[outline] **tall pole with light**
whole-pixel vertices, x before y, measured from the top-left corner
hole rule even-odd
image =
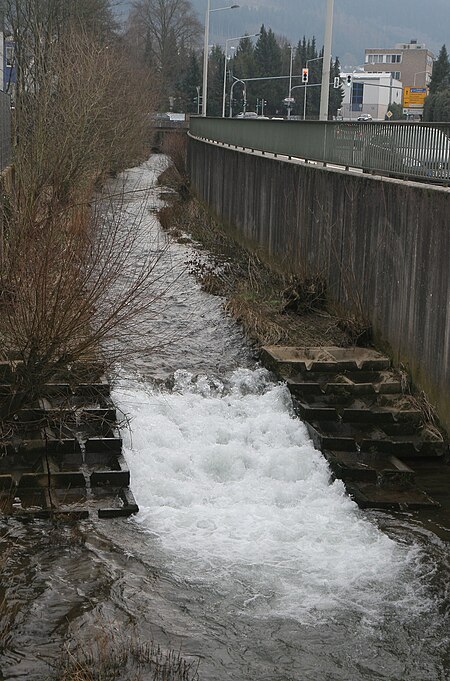
[[[332,36],[333,16],[334,0],[327,0],[327,8],[325,29],[323,62],[321,92],[319,120],[324,121],[328,120],[329,89]]]
[[[244,114],[245,113],[246,101],[246,84],[244,81],[233,76],[233,82],[230,89],[230,99],[229,118],[232,118],[232,109],[233,93],[234,87],[237,83],[241,83],[243,86]]]
[[[291,44],[290,49],[290,60],[289,83],[288,106],[288,118],[289,120],[291,116],[291,112],[292,96],[291,94],[292,90],[292,84],[293,62],[293,56],[295,48]]]
[[[259,34],[254,34],[235,37],[226,39],[225,52],[224,75],[223,86],[222,111],[222,118],[225,118],[226,98],[226,90],[227,72],[228,50],[228,43],[237,40],[254,37],[257,37],[261,34],[257,33]]]
[[[204,48],[203,71],[202,105],[202,116],[206,117],[207,107],[207,96],[208,74],[209,40],[209,24],[211,12],[239,8],[239,5],[235,4],[223,7],[211,9],[210,5],[212,0],[207,0],[207,8],[205,18]]]

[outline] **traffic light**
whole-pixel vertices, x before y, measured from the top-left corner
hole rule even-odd
[[[352,76],[353,75],[349,74],[348,73],[346,81],[347,85],[348,86],[350,87],[352,83]]]
[[[334,83],[333,87],[336,89],[340,87],[341,85],[340,77],[339,76],[335,76],[337,77],[334,77]]]
[[[308,79],[309,69],[307,68],[303,68],[302,71],[302,83],[308,83]]]

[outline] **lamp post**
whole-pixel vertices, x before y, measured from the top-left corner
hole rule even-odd
[[[223,7],[210,9],[211,0],[207,0],[207,8],[205,18],[204,50],[203,71],[202,107],[202,116],[206,117],[207,107],[207,92],[208,70],[208,63],[209,31],[209,21],[211,12],[213,12],[231,9],[239,8],[239,5],[235,4]]]
[[[421,72],[416,72],[414,75],[414,82],[413,84],[415,87],[416,83],[416,76],[418,75],[430,73],[427,71],[423,71]],[[427,85],[426,78],[425,79],[425,86]]]
[[[259,34],[254,34],[242,36],[235,37],[227,39],[226,38],[225,51],[224,76],[223,85],[222,113],[222,118],[225,118],[226,98],[226,88],[227,72],[228,50],[228,43],[237,40],[253,37],[257,37],[261,34],[257,33]]]
[[[232,111],[233,91],[234,87],[238,82],[242,84],[243,86],[244,111],[245,114],[246,98],[246,84],[244,81],[233,76],[234,81],[231,86],[230,91],[230,103],[229,118],[232,118]]]
[[[334,0],[327,0],[327,9],[325,29],[323,62],[320,107],[319,120],[324,121],[328,120],[329,87],[330,77],[331,46],[332,42],[333,9]]]
[[[291,44],[290,49],[290,62],[289,81],[289,85],[288,106],[288,119],[290,119],[291,115],[291,103],[292,95],[291,97],[292,86],[292,82],[293,60],[293,56],[295,48]]]

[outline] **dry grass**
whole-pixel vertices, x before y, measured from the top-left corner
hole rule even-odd
[[[260,344],[280,343],[294,345],[336,345],[345,346],[351,344],[351,337],[340,327],[341,319],[326,310],[326,290],[320,277],[304,277],[284,272],[273,263],[268,262],[241,244],[216,221],[200,202],[190,197],[189,201],[172,202],[158,213],[164,229],[175,238],[188,234],[200,247],[208,249],[208,257],[203,257],[201,251],[189,261],[190,270],[199,279],[205,291],[226,297],[225,309],[241,323],[250,338]]]
[[[165,650],[156,644],[141,641],[134,631],[121,633],[109,627],[100,631],[94,639],[83,645],[78,644],[74,647],[67,645],[54,678],[55,681],[144,681],[197,681],[199,661],[189,661],[183,658],[181,653],[171,649]]]

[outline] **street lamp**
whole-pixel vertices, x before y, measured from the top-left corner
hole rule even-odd
[[[288,119],[290,119],[291,115],[291,111],[292,97],[291,93],[292,89],[292,82],[293,60],[293,55],[295,48],[291,44],[290,49],[290,62],[289,83],[288,108]]]
[[[243,86],[244,111],[245,114],[246,102],[246,84],[244,81],[233,76],[234,81],[231,86],[230,91],[230,104],[229,117],[232,118],[232,111],[233,91],[234,87],[237,83],[241,83]]]
[[[242,36],[235,37],[227,39],[226,38],[225,53],[224,73],[223,88],[222,111],[222,118],[226,117],[225,116],[226,100],[226,89],[227,71],[228,49],[228,43],[237,40],[253,37],[257,37],[261,34],[257,33],[259,34],[254,34]]]
[[[208,68],[208,58],[209,36],[209,27],[210,13],[213,12],[231,9],[239,8],[239,4],[235,4],[223,7],[210,9],[211,0],[208,0],[205,21],[204,50],[203,75],[202,105],[202,116],[205,117],[207,109],[207,90]]]
[[[423,72],[416,72],[414,75],[414,87],[416,84],[416,76],[419,75],[423,74],[427,74],[430,72],[426,71],[421,71]],[[426,78],[425,79],[425,86],[427,85]]]
[[[320,107],[319,120],[324,121],[328,120],[329,85],[330,79],[330,72],[331,50],[332,38],[333,10],[334,0],[327,0],[327,9],[325,31],[322,76],[321,92]]]

